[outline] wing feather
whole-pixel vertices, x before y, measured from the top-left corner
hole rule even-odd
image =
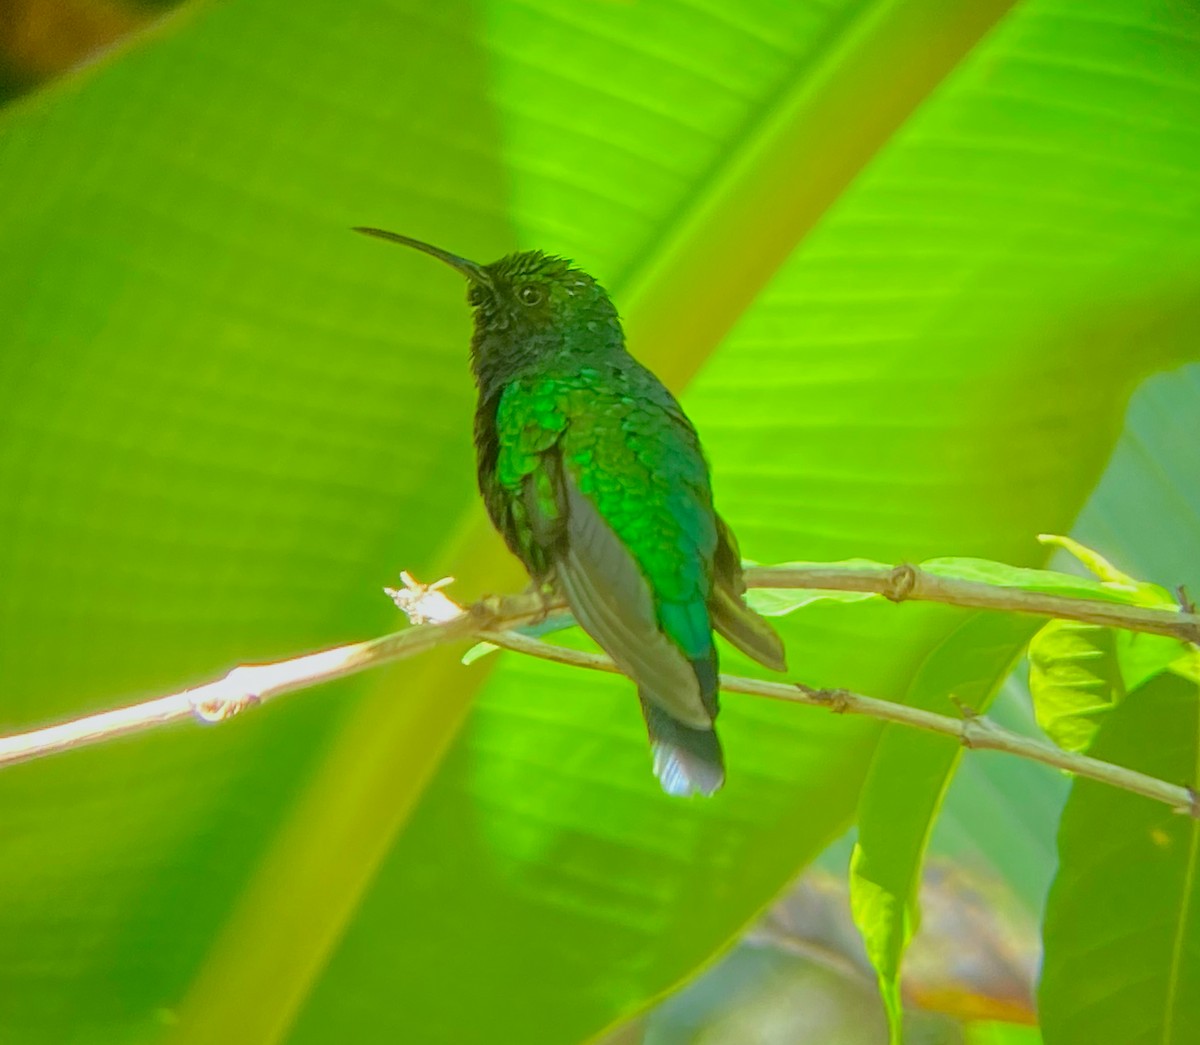
[[[705,704],[696,672],[680,648],[659,630],[651,591],[637,563],[590,500],[580,491],[567,469],[559,469],[567,506],[566,541],[556,560],[556,575],[580,624],[637,684],[644,697],[689,728],[704,730],[712,729],[712,716]]]

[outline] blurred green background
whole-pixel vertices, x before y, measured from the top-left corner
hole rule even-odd
[[[9,0],[0,19],[0,317],[0,729],[17,729],[204,681],[238,663],[274,659],[399,626],[380,589],[405,568],[426,580],[452,574],[461,599],[523,583],[475,503],[463,287],[441,267],[350,235],[352,224],[384,225],[486,261],[518,246],[573,256],[615,294],[635,353],[674,385],[706,441],[720,507],[758,562],[970,555],[1041,565],[1037,532],[1071,532],[1139,577],[1200,590],[1200,370],[1195,366],[1200,235],[1200,10],[1185,0],[1030,0],[1026,3],[460,0],[446,4],[249,0],[181,5]],[[183,727],[6,770],[0,780],[0,1039],[22,1042],[262,1041],[577,1042],[604,1032],[647,1043],[886,1041],[885,1019],[845,909],[848,834],[879,734],[874,725],[730,695],[722,719],[731,783],[713,802],[680,804],[658,793],[628,684],[504,654],[462,669],[455,650],[284,700],[214,730]],[[925,885],[925,928],[906,981],[913,1041],[1029,1042],[1041,917],[1067,781],[1042,768],[979,752],[964,759],[935,827]],[[817,603],[781,622],[796,679],[905,700],[922,665],[969,616],[944,606]],[[994,714],[1017,729],[1036,730],[1019,672],[1003,688]],[[703,975],[642,1017],[636,1015],[706,965]]]

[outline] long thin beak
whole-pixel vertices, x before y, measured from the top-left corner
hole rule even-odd
[[[475,262],[453,254],[424,242],[396,233],[372,227],[354,227],[354,231],[410,247],[436,257],[461,273],[470,281],[491,287],[493,282],[484,267]]]

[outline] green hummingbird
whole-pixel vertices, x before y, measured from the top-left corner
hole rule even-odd
[[[654,770],[664,790],[673,795],[712,794],[724,784],[723,753],[713,726],[718,710],[718,655],[713,630],[768,668],[785,670],[784,648],[774,630],[744,602],[745,588],[737,539],[714,509],[708,466],[693,425],[667,387],[627,352],[617,310],[597,281],[565,259],[536,251],[517,252],[485,266],[406,236],[370,227],[358,231],[420,250],[445,262],[467,278],[475,325],[469,353],[478,393],[474,427],[478,482],[490,519],[539,587],[550,586],[563,594],[579,624],[636,684],[652,747]]]

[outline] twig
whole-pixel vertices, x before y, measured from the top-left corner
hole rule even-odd
[[[747,585],[757,588],[835,590],[875,593],[894,601],[930,601],[972,608],[1017,612],[1085,622],[1174,637],[1191,643],[1200,643],[1200,616],[1193,612],[1137,606],[1117,602],[1032,592],[1017,588],[938,576],[909,564],[875,567],[808,564],[771,567],[751,567],[746,570]]]
[[[1192,789],[1168,783],[1148,775],[1087,756],[1066,751],[1006,729],[990,719],[968,711],[958,718],[838,689],[819,689],[796,683],[780,683],[722,674],[719,681],[722,690],[821,707],[839,714],[857,714],[945,735],[972,749],[1002,751],[1063,770],[1162,802],[1177,812],[1200,818],[1197,797]],[[604,655],[557,646],[513,632],[482,634],[480,638],[504,648],[575,667],[617,673],[617,667]]]
[[[419,625],[374,639],[273,663],[237,666],[221,679],[198,687],[122,708],[23,733],[0,737],[0,767],[189,719],[218,723],[252,706],[281,695],[422,653],[446,642],[470,638],[482,629],[515,627],[542,616],[544,601],[535,595],[519,595],[481,601],[452,618]]]
[[[463,610],[440,592],[446,581],[423,586],[404,573],[405,589],[387,592],[416,624],[402,632],[270,664],[239,666],[215,682],[131,706],[0,739],[0,767],[187,719],[217,722],[274,697],[418,654],[445,643],[474,638],[546,659],[595,670],[616,671],[608,657],[554,646],[509,630],[565,608],[563,603],[535,593],[486,599]],[[1200,638],[1200,619],[1195,614],[1031,593],[1015,589],[937,577],[905,564],[894,568],[822,566],[753,567],[747,571],[747,583],[755,587],[824,589],[874,592],[895,601],[921,599],[971,607],[1024,612],[1104,624],[1196,641]],[[816,689],[796,683],[777,683],[722,675],[723,689],[818,706],[840,713],[858,714],[952,736],[968,747],[1005,751],[1164,802],[1178,811],[1200,816],[1196,792],[1094,758],[1065,751],[1006,730],[988,719],[972,715],[954,718],[841,690]]]

